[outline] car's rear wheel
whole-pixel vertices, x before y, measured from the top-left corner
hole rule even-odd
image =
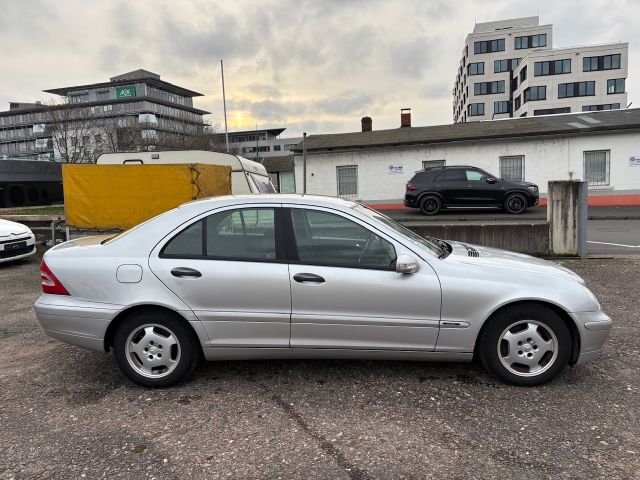
[[[571,336],[568,328],[556,312],[543,305],[527,303],[513,306],[500,311],[491,318],[481,332],[478,344],[478,355],[485,368],[494,376],[503,381],[514,385],[529,386],[544,384],[557,376],[567,366],[571,353]]]
[[[186,323],[171,313],[159,310],[150,309],[136,312],[124,320],[115,333],[113,345],[116,362],[123,373],[134,382],[147,387],[168,387],[183,381],[194,369],[200,358],[200,349],[197,337]]]
[[[442,207],[442,203],[439,197],[435,195],[427,195],[421,199],[420,204],[420,208],[421,212],[427,215],[434,215],[438,213]]]
[[[521,193],[511,193],[505,198],[504,205],[504,209],[507,213],[514,214],[520,214],[524,212],[527,208],[527,200],[525,196]]]

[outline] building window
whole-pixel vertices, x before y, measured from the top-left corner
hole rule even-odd
[[[524,36],[515,38],[515,49],[537,48],[546,46],[546,34],[538,34],[536,35]]]
[[[285,144],[284,146],[284,150],[292,150],[298,145],[296,144]]]
[[[514,69],[518,66],[520,59],[516,58],[514,59],[510,59],[494,60],[494,73],[500,73],[509,71]]]
[[[474,42],[474,54],[479,54],[496,52],[505,50],[505,39],[498,39],[496,40],[482,41]]]
[[[613,103],[609,104],[589,105],[582,106],[582,111],[585,112],[593,111],[612,110],[620,109],[621,105],[620,103]]]
[[[425,170],[431,168],[440,167],[444,167],[446,164],[446,160],[426,160],[422,162],[422,166],[423,170]]]
[[[524,181],[524,155],[517,155],[515,156],[502,156],[499,158],[500,170],[500,176],[502,179]]]
[[[607,80],[607,94],[611,94],[624,93],[625,89],[625,79],[624,78],[620,79],[611,79]]]
[[[468,105],[468,115],[471,116],[480,116],[484,115],[484,103],[473,103]]]
[[[610,55],[590,57],[583,57],[583,72],[594,71],[616,69],[621,69],[621,54],[613,54],[615,55]]]
[[[500,93],[504,93],[505,89],[505,83],[504,79],[499,81],[474,83],[474,95],[483,95]]]
[[[588,81],[584,82],[563,83],[558,85],[558,98],[566,98],[586,96],[595,96],[595,81]]]
[[[520,81],[521,83],[525,81],[527,78],[527,67],[526,65],[521,69],[520,76]]]
[[[514,102],[514,111],[517,111],[521,106],[521,98],[519,94],[515,99]]]
[[[337,179],[337,192],[338,196],[358,196],[358,167],[354,165],[350,166],[340,166],[336,167]]]
[[[534,76],[541,76],[562,74],[571,73],[571,59],[564,59],[562,60],[535,62],[534,65]]]
[[[273,148],[274,151],[281,151],[281,145],[274,145]]]
[[[497,101],[495,102],[494,103],[494,114],[500,114],[509,113],[509,102],[507,101]]]
[[[545,115],[557,114],[570,113],[572,108],[568,107],[561,107],[563,108],[558,108],[544,109],[534,110],[534,116]]]
[[[546,100],[546,86],[533,86],[525,89],[523,103],[530,101]]]
[[[468,66],[468,74],[471,75],[480,75],[484,74],[484,62],[480,62],[476,63],[470,63]]]
[[[596,186],[609,185],[610,165],[610,150],[603,150],[601,151],[584,151],[584,178],[588,183],[589,186]]]

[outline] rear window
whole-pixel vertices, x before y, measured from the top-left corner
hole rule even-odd
[[[248,174],[253,181],[259,193],[276,193],[275,189],[268,176],[264,176],[249,172]]]

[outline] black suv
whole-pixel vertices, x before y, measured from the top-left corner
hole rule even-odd
[[[535,184],[519,181],[499,179],[478,168],[470,166],[451,166],[430,168],[416,173],[406,186],[404,205],[408,207],[419,208],[424,214],[435,215],[443,208],[501,208],[508,213],[515,214],[523,213],[527,208],[537,205],[539,198],[538,188]]]

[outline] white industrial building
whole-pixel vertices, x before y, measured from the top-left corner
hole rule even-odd
[[[619,43],[563,48],[553,48],[553,25],[540,25],[538,16],[475,24],[474,30],[466,39],[452,92],[453,96],[453,119],[456,123],[491,119],[625,108],[628,104],[625,82],[628,75],[628,43]]]
[[[402,205],[406,184],[416,171],[433,166],[470,165],[482,168],[499,177],[524,180],[538,184],[544,196],[548,180],[585,179],[589,181],[590,204],[640,204],[640,109],[618,110],[541,116],[504,120],[421,127],[410,127],[375,131],[309,136],[306,141],[306,178],[301,144],[295,150],[294,162],[296,192],[303,193],[306,182],[306,193],[337,196],[373,204],[384,204],[390,208]]]

